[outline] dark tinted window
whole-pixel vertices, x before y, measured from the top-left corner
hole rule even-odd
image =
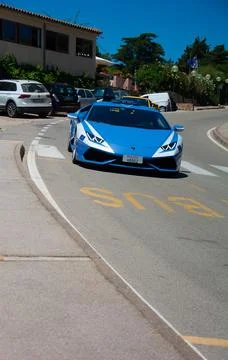
[[[93,42],[90,40],[85,39],[81,38],[77,38],[76,41],[76,55],[79,56],[92,58],[93,54]]]
[[[41,47],[41,30],[37,28],[32,27],[27,25],[20,24],[19,27],[19,43],[26,45],[37,47]]]
[[[88,90],[85,90],[86,94],[87,99],[88,98],[92,98],[93,96],[92,92]]]
[[[22,24],[11,21],[0,19],[0,39],[7,41],[10,41],[30,46],[39,47],[41,47],[41,29],[27,25]]]
[[[104,88],[102,89],[103,88],[99,89],[95,89],[94,92],[94,96],[97,97],[103,97],[104,93]]]
[[[160,113],[149,110],[148,111],[131,107],[111,106],[94,106],[91,110],[88,117],[88,121],[100,122],[111,125],[130,127],[134,127],[143,129],[160,130],[166,130],[171,128],[165,119]]]
[[[11,21],[5,20],[3,20],[2,23],[2,36],[3,40],[9,41],[16,42],[17,38],[17,30],[16,23]]]
[[[0,82],[0,91],[16,91],[17,89],[17,87],[15,83],[9,82]]]
[[[84,98],[85,98],[85,94],[84,90],[80,89],[78,91],[78,95]]]
[[[69,85],[61,84],[57,84],[53,85],[52,89],[55,94],[70,95],[68,94],[75,95],[76,95],[76,91],[75,88]]]
[[[69,42],[69,37],[66,35],[51,31],[47,31],[46,34],[46,49],[59,52],[68,53],[69,49],[68,50],[69,46],[68,44]]]

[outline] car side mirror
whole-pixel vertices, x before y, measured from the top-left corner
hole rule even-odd
[[[173,127],[174,130],[178,132],[180,132],[184,131],[184,126],[179,124],[175,124]]]
[[[80,119],[78,115],[75,114],[77,113],[68,113],[67,116],[71,121],[73,120],[77,122],[78,124],[80,121]]]

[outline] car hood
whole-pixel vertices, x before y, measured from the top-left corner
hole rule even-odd
[[[163,145],[168,138],[172,139],[175,133],[172,129],[164,130],[150,130],[146,129],[134,128],[122,126],[116,126],[94,122],[86,122],[89,126],[86,130],[94,133],[94,135],[98,136],[104,139],[107,144],[112,148],[115,153],[124,153],[137,155],[152,156],[153,153],[157,151],[159,147]],[[170,135],[173,133],[173,136]]]

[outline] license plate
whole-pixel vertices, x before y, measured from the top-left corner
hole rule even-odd
[[[42,103],[46,100],[42,98],[38,98],[36,99],[32,99],[34,103]]]
[[[142,164],[143,162],[143,157],[141,156],[128,155],[124,155],[122,159],[123,162],[133,163]]]

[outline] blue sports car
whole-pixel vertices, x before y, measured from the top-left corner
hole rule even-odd
[[[177,133],[184,130],[183,126],[179,125],[170,126],[168,122],[160,112],[152,108],[117,102],[96,102],[77,111],[77,112],[68,114],[70,121],[68,151],[72,153],[72,159],[73,163],[83,163],[106,166],[143,169],[164,172],[178,172],[180,168],[181,159],[183,147],[182,137]]]

